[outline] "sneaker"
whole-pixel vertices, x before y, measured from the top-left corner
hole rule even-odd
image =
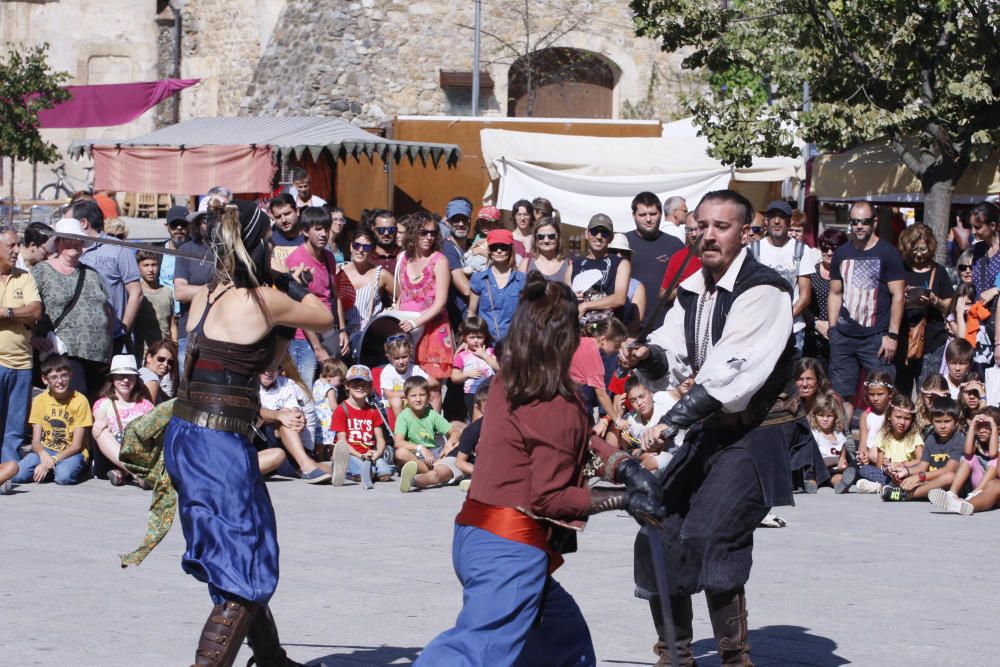
[[[361,483],[361,475],[357,474],[347,473],[345,476],[345,480],[350,482],[357,483]]]
[[[333,449],[333,454],[331,462],[332,472],[332,484],[335,486],[343,486],[348,467],[350,456],[350,446],[345,442],[337,442]]]
[[[834,487],[834,492],[837,494],[842,494],[848,491],[850,487],[854,484],[857,479],[858,473],[857,468],[853,467],[849,467],[843,471],[841,478]]]
[[[107,476],[109,483],[113,486],[118,487],[123,486],[126,482],[126,475],[122,470],[115,468],[116,469],[109,470]]]
[[[325,471],[318,467],[309,473],[301,475],[301,479],[310,484],[323,484],[329,482],[332,477],[331,473]]]
[[[412,488],[412,482],[418,471],[418,464],[414,461],[409,461],[401,467],[400,478],[400,491],[404,493],[410,492]]]
[[[908,500],[909,494],[899,487],[895,486],[885,486],[881,494],[882,501],[886,501],[895,502]]]
[[[881,493],[883,486],[880,484],[866,479],[862,479],[857,482],[855,487],[858,493],[873,494]]]
[[[372,462],[368,460],[365,460],[362,465],[361,480],[360,479],[362,487],[366,490],[370,490],[374,488],[374,484],[372,480]]]
[[[965,500],[970,501],[977,496],[981,494],[983,490],[981,489],[976,489],[968,494],[965,498]]]
[[[807,494],[818,494],[818,485],[817,480],[807,479],[803,481],[804,492]]]
[[[782,528],[787,526],[787,522],[780,517],[772,513],[768,513],[761,521],[759,524],[760,527],[773,528]]]
[[[932,489],[928,494],[928,499],[935,508],[943,512],[954,513],[966,516],[972,515],[974,511],[973,506],[968,502],[959,498],[953,492],[942,489]]]
[[[462,491],[467,493],[471,487],[472,479],[464,479],[459,482],[459,487]]]
[[[11,480],[8,480],[0,484],[0,495],[10,495],[13,493],[12,488],[13,490],[13,485]]]

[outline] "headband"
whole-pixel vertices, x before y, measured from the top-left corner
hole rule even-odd
[[[880,380],[870,381],[866,380],[864,384],[865,388],[874,387],[884,387],[888,389],[894,389],[894,385],[888,382]]]

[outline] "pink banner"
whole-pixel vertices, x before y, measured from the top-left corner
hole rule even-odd
[[[95,190],[145,193],[202,194],[214,186],[225,186],[235,193],[256,193],[269,192],[272,188],[272,179],[275,169],[269,147],[253,147],[245,145],[226,145],[196,147],[184,149],[176,147],[133,147],[93,146],[92,151],[95,170]]]
[[[201,79],[167,79],[162,81],[78,86],[66,86],[72,97],[53,108],[39,113],[40,127],[45,129],[56,128],[79,128],[113,126],[128,123],[141,115],[146,111],[172,95],[199,82]]]

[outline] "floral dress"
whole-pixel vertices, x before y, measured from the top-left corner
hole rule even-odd
[[[443,380],[450,377],[454,352],[453,337],[446,309],[442,309],[440,313],[424,325],[423,335],[416,344],[415,355],[416,363],[432,377],[438,380]],[[447,261],[442,253],[434,252],[418,279],[412,280],[407,270],[410,259],[404,256],[399,274],[401,289],[399,309],[403,311],[421,313],[429,309],[434,302],[436,286],[435,282],[434,269],[438,261]]]

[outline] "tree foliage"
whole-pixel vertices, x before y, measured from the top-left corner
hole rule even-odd
[[[60,85],[70,78],[67,72],[56,72],[50,69],[45,56],[49,45],[45,44],[25,50],[13,49],[0,61],[0,155],[12,157],[16,160],[49,163],[60,157],[56,146],[42,138],[39,131],[39,112],[53,107],[69,98],[69,92]]]
[[[732,0],[632,0],[638,35],[659,38],[667,51],[685,50],[684,68],[705,68],[724,78],[728,86],[713,86],[709,94],[691,103],[693,112],[717,159],[743,167],[755,156],[796,155],[795,134],[825,150],[836,150],[884,137],[890,140],[901,161],[920,179],[925,196],[925,219],[943,237],[953,187],[968,165],[1000,138],[1000,17],[995,0]],[[809,83],[811,104],[804,104],[803,83]],[[770,93],[770,103],[759,94],[762,83]]]

